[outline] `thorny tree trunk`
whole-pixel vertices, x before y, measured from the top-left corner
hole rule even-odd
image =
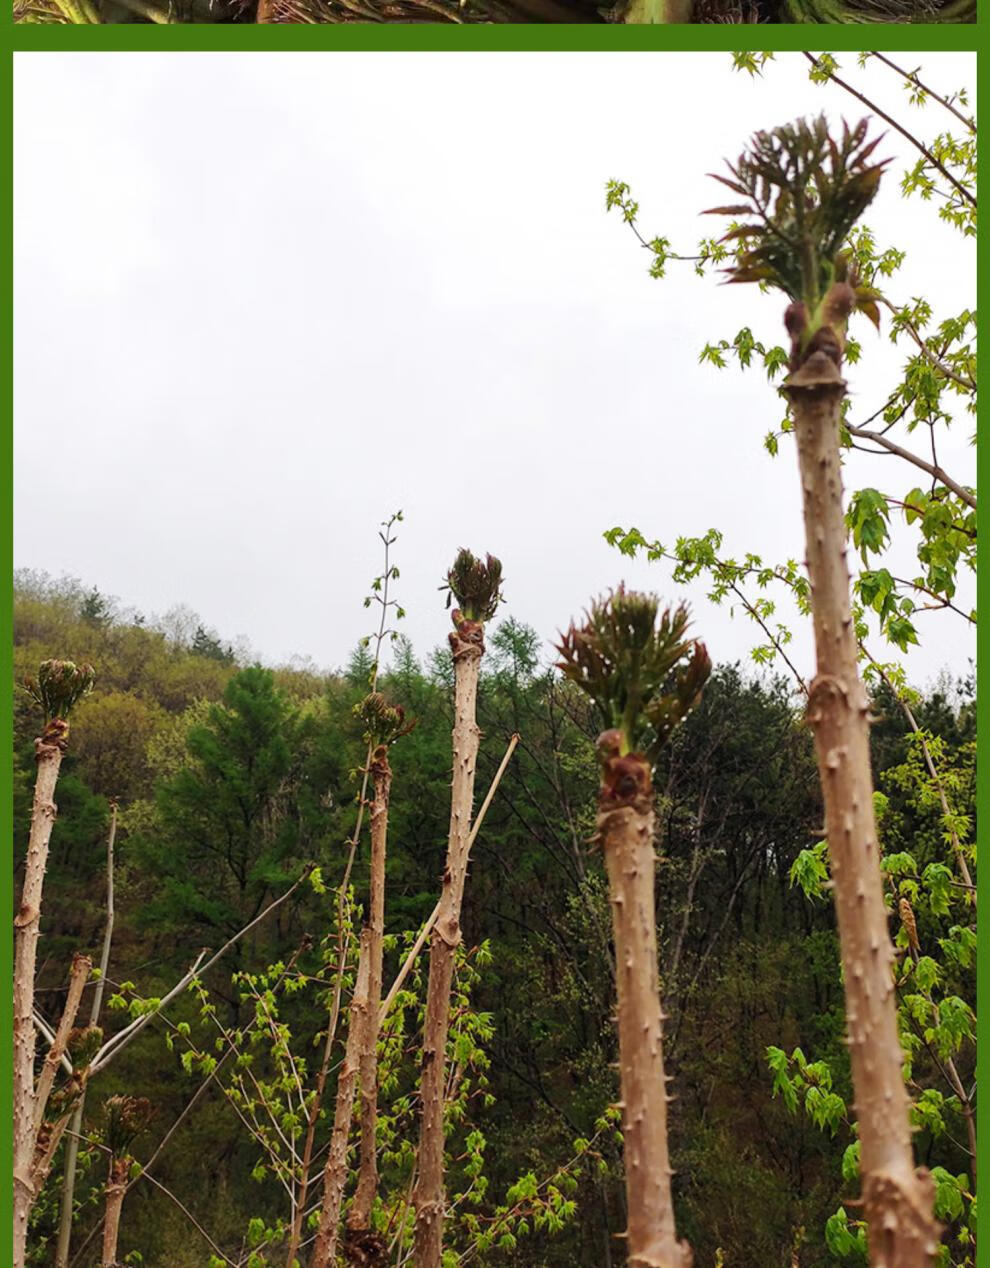
[[[13,1080],[14,1120],[13,1145],[14,1199],[13,1268],[23,1268],[26,1249],[27,1222],[34,1199],[31,1177],[35,1139],[33,1124],[35,1106],[34,1085],[35,1034],[33,1021],[35,972],[42,895],[51,833],[57,813],[54,794],[66,743],[67,723],[56,718],[46,726],[41,736],[35,740],[37,772],[30,832],[21,902],[14,923],[14,999],[13,1022],[14,1056]]]
[[[348,1173],[347,1161],[348,1145],[359,1066],[359,1055],[369,1007],[368,993],[370,962],[368,951],[371,930],[366,927],[361,934],[357,977],[349,1011],[349,1026],[344,1058],[338,1076],[335,1115],[329,1151],[324,1172],[324,1190],[318,1231],[314,1242],[311,1268],[330,1268],[335,1263],[343,1193]]]
[[[70,1109],[53,1120],[46,1119],[46,1112],[57,1072],[62,1065],[71,1032],[75,1022],[83,991],[92,969],[92,962],[89,957],[77,952],[73,957],[65,1003],[57,1030],[38,1079],[34,1094],[34,1109],[33,1128],[34,1136],[33,1157],[30,1182],[33,1202],[46,1182],[55,1154],[70,1118]],[[88,1071],[74,1069],[61,1091],[69,1107],[85,1087]]]
[[[27,1161],[22,1171],[15,1176],[15,1211],[18,1194],[23,1192],[26,1206],[23,1237],[17,1236],[20,1225],[14,1224],[14,1264],[22,1265],[26,1254],[26,1224],[32,1206],[47,1179],[55,1154],[70,1118],[72,1104],[85,1086],[88,1071],[73,1070],[62,1090],[68,1109],[54,1120],[46,1119],[46,1112],[58,1070],[63,1064],[70,1034],[75,1021],[84,988],[93,966],[89,957],[76,952],[73,958],[65,1004],[57,1029],[52,1036],[50,1047],[36,1084],[31,1090],[32,1108],[26,1147]]]
[[[659,994],[654,885],[655,873],[652,767],[642,754],[619,755],[619,732],[606,732],[598,742],[604,761],[597,825],[609,880],[615,947],[621,1101],[628,1216],[627,1243],[629,1268],[690,1268],[693,1254],[687,1243],[676,1239],[667,1133],[667,1094],[662,1051],[662,1014]]]
[[[846,388],[832,360],[817,351],[785,383],[794,417],[803,494],[808,566],[818,669],[809,691],[808,720],[813,730],[821,783],[844,975],[849,1049],[860,1139],[863,1201],[873,1268],[926,1268],[934,1262],[939,1230],[933,1214],[934,1185],[926,1169],[914,1167],[909,1119],[909,1102],[902,1074],[903,1056],[898,1036],[893,977],[894,954],[887,923],[874,814],[869,745],[869,702],[858,672],[856,639],[851,614],[839,451],[840,406]]]
[[[74,1189],[85,1101],[85,1089],[80,1096],[70,1124],[66,1150],[64,1179],[60,1210],[59,1234],[54,1268],[68,1268],[73,1215]],[[115,915],[114,902],[114,851],[118,806],[116,800],[111,800],[111,819],[107,848],[107,885],[106,922],[100,962],[100,975],[96,983],[89,1018],[89,1027],[98,1025],[106,981]]]
[[[349,1230],[368,1232],[370,1226],[370,1214],[377,1187],[377,1160],[376,1143],[378,1104],[377,1046],[379,1033],[382,989],[386,850],[389,802],[392,774],[389,764],[387,747],[382,745],[375,749],[371,766],[374,790],[374,800],[370,818],[370,873],[368,958],[369,962],[368,1008],[360,1056],[361,1134],[359,1174],[354,1198],[348,1217]]]
[[[133,1160],[128,1155],[111,1159],[109,1180],[106,1189],[106,1203],[101,1268],[115,1268],[117,1261],[117,1247],[122,1206],[127,1189],[129,1169]]]
[[[484,649],[482,624],[462,618],[450,636],[455,672],[455,714],[453,732],[453,773],[450,829],[439,914],[432,933],[421,1086],[422,1115],[418,1162],[418,1176],[412,1200],[415,1208],[414,1260],[416,1268],[440,1268],[444,1212],[443,1129],[445,1057],[449,1018],[449,1004],[456,949],[461,940],[460,915],[467,870],[475,772],[480,735],[476,720],[476,701],[480,664]]]

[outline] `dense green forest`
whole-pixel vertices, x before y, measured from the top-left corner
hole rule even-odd
[[[242,1119],[229,1066],[221,1068],[161,1152],[158,1146],[208,1077],[205,1060],[225,1047],[203,1006],[215,1009],[226,1032],[251,1030],[261,981],[282,980],[277,1020],[312,1073],[326,1016],[336,917],[332,891],[344,868],[365,746],[355,707],[367,693],[372,652],[362,647],[334,674],[243,664],[212,630],[159,630],[75,582],[22,573],[15,596],[15,666],[20,679],[60,648],[97,667],[97,687],[74,709],[45,892],[38,1007],[55,1024],[73,951],[99,955],[106,916],[106,855],[111,799],[118,799],[114,928],[107,987],[109,1034],[180,980],[203,946],[216,950],[315,863],[318,870],[207,974],[201,991],[180,995],[88,1089],[72,1262],[97,1265],[104,1200],[106,1107],[119,1094],[147,1099],[152,1115],[130,1150],[153,1170],[128,1192],[121,1225],[120,1261],[179,1267],[211,1263],[209,1238],[231,1262],[278,1262],[277,1231],[289,1208],[263,1148]],[[662,848],[657,887],[668,1057],[676,1108],[671,1127],[678,1220],[700,1263],[829,1265],[850,1235],[834,1218],[855,1192],[844,1157],[854,1140],[844,1102],[850,1096],[833,910],[807,881],[822,814],[810,737],[786,682],[723,664],[657,766]],[[463,908],[466,958],[459,971],[466,1092],[448,1148],[451,1192],[477,1196],[456,1206],[450,1238],[459,1262],[618,1265],[625,1217],[619,1139],[608,1108],[617,1100],[607,897],[600,855],[592,846],[596,723],[583,696],[544,665],[539,634],[509,615],[495,622],[481,677],[479,787],[486,788],[514,732],[521,736],[478,838]],[[394,746],[386,910],[386,985],[400,964],[402,945],[431,914],[442,870],[450,787],[451,665],[447,650],[421,655],[400,638],[378,685],[417,725]],[[896,700],[879,695],[872,743],[891,893],[914,896],[920,948],[940,956],[937,993],[967,1013],[974,1002],[958,896],[947,882],[934,902],[914,877],[944,863],[942,825]],[[958,815],[972,813],[974,712],[971,681],[946,683],[916,706],[917,721],[937,742]],[[930,1040],[915,1044],[913,1084],[926,1098],[918,1156],[953,1177],[969,1172],[963,1119],[939,1068],[946,1058]],[[381,1163],[383,1188],[401,1191],[410,1168],[401,1138],[415,1089],[416,995],[411,993],[390,1046],[382,1099],[391,1134]],[[22,860],[31,811],[37,708],[26,691],[16,701],[16,860]],[[51,1264],[57,1227],[60,1161],[34,1213],[32,1263]],[[767,1053],[798,1048],[809,1063],[783,1096]],[[964,1021],[951,1047],[962,1079],[970,1080],[974,1057]],[[355,903],[367,901],[367,852],[359,849],[351,878]],[[480,1256],[478,1232],[497,1225],[499,1208],[519,1209]],[[277,1071],[276,1046],[260,1035],[254,1049],[259,1070]],[[943,1213],[962,1207],[944,1184]]]

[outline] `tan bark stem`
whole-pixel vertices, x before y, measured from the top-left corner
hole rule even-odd
[[[402,987],[435,923],[440,911],[440,902],[438,902],[410,950],[389,991],[381,1007],[379,1018],[379,1029],[381,1028],[395,999]],[[520,738],[519,733],[513,733],[501,762],[473,824],[468,842],[468,851],[472,848],[483,823],[484,818]]]
[[[101,1268],[115,1268],[117,1260],[117,1247],[122,1206],[127,1187],[128,1172],[132,1160],[127,1156],[111,1159],[109,1180],[105,1191],[106,1199]]]
[[[70,1120],[70,1114],[66,1113],[40,1135],[36,1145],[33,1173],[33,1184],[35,1196],[40,1193],[48,1177],[55,1154]]]
[[[118,812],[118,802],[114,799],[111,803],[111,821],[107,845],[107,879],[106,920],[99,969],[99,976],[96,982],[90,1012],[89,1023],[91,1027],[98,1024],[106,983],[115,917],[114,876],[114,851]]]
[[[856,638],[850,608],[850,589],[839,448],[840,406],[846,387],[831,361],[817,352],[785,383],[794,419],[803,496],[807,557],[817,661],[816,676],[810,686],[807,717],[813,732],[822,789],[845,986],[848,1035],[856,1113],[859,1124],[864,1209],[872,1268],[926,1268],[934,1262],[939,1230],[933,1214],[934,1185],[926,1170],[913,1167],[908,1099],[902,1073],[903,1056],[898,1035],[893,971],[894,953],[888,927],[875,822],[869,746],[869,702],[858,671]]]
[[[91,972],[93,961],[88,957],[77,952],[73,959],[65,1006],[55,1036],[42,1067],[35,1093],[35,1100],[33,1129],[36,1137],[41,1128],[50,1095],[58,1068],[66,1051],[68,1036],[75,1022],[83,990]]]
[[[615,946],[621,1102],[628,1215],[627,1243],[629,1268],[690,1268],[693,1258],[689,1245],[676,1237],[667,1131],[667,1094],[663,1058],[655,910],[655,869],[652,770],[646,758],[634,753],[620,760],[627,769],[635,762],[636,794],[616,799],[603,781],[597,825],[609,879]]]
[[[53,1122],[45,1122],[44,1117],[56,1073],[59,1067],[65,1065],[67,1040],[75,1022],[83,990],[92,967],[91,959],[78,953],[74,956],[65,1006],[39,1079],[35,1095],[34,1143],[30,1177],[31,1197],[32,1204],[45,1184],[57,1149],[70,1119],[71,1111],[67,1111]],[[86,1071],[78,1072],[73,1071],[66,1090],[78,1094],[85,1086]]]
[[[34,988],[42,895],[51,834],[57,812],[54,795],[66,742],[67,724],[56,719],[35,742],[37,769],[32,816],[21,901],[14,923],[13,1092],[13,1159],[14,1191],[13,1268],[24,1268],[28,1217],[34,1200],[31,1177],[36,1137],[34,1127]]]
[[[79,1143],[82,1130],[86,1094],[84,1089],[80,1095],[70,1123],[65,1156],[64,1178],[60,1206],[59,1232],[55,1258],[55,1268],[68,1268],[71,1243],[75,1179],[77,1170]],[[92,1027],[98,1024],[106,982],[115,916],[114,897],[114,849],[118,812],[118,802],[111,800],[111,819],[107,847],[107,881],[106,920],[100,962],[100,972],[95,987],[88,1023]]]
[[[438,914],[431,937],[429,979],[425,1020],[421,1088],[421,1126],[418,1156],[418,1176],[412,1199],[415,1208],[414,1261],[416,1268],[440,1268],[444,1211],[444,1104],[445,1058],[449,1021],[449,1005],[456,950],[461,940],[460,915],[467,872],[475,774],[480,735],[476,720],[476,702],[480,663],[483,652],[483,626],[463,618],[450,636],[455,672],[455,714],[453,732],[453,775],[448,849]]]
[[[40,1014],[35,1010],[33,1017],[34,1024],[36,1029],[46,1041],[49,1046],[55,1042],[55,1033]],[[73,1072],[73,1066],[68,1056],[63,1053],[61,1060],[62,1067],[66,1074],[71,1075]]]
[[[339,1232],[341,1205],[348,1172],[347,1161],[348,1146],[359,1067],[361,1041],[369,1006],[368,994],[370,970],[370,960],[367,949],[371,930],[366,927],[361,934],[357,977],[349,1011],[349,1026],[344,1058],[338,1076],[335,1115],[330,1145],[324,1172],[324,1189],[318,1231],[314,1242],[310,1268],[330,1268],[335,1262]]]
[[[377,1143],[378,1089],[377,1050],[382,991],[385,878],[388,816],[392,775],[386,746],[380,746],[374,754],[371,767],[374,795],[370,818],[370,845],[369,937],[367,944],[369,963],[368,1008],[360,1056],[361,1135],[359,1172],[356,1191],[348,1217],[348,1227],[357,1230],[368,1230],[371,1210],[377,1188]]]

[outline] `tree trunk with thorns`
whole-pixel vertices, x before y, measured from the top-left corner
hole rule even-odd
[[[35,1033],[33,1019],[35,974],[43,888],[51,835],[57,812],[54,795],[61,764],[67,745],[68,724],[63,719],[54,718],[35,741],[37,771],[30,832],[21,902],[14,922],[13,1095],[13,1153],[14,1199],[13,1268],[24,1268],[28,1217],[35,1198],[32,1180],[35,1141],[34,1118],[35,1106],[34,1083]]]
[[[368,991],[370,960],[368,953],[370,931],[366,926],[361,935],[357,976],[349,1012],[349,1026],[344,1058],[338,1076],[335,1115],[329,1151],[324,1171],[324,1190],[318,1229],[313,1248],[311,1268],[331,1268],[336,1261],[342,1199],[348,1173],[347,1159],[349,1138],[359,1069],[359,1059],[369,1006]]]
[[[655,871],[652,765],[642,753],[621,754],[621,734],[617,730],[603,733],[598,744],[603,765],[597,820],[597,839],[603,849],[610,890],[615,948],[621,1102],[628,1215],[627,1244],[629,1268],[691,1268],[693,1254],[687,1243],[676,1238],[667,1132],[667,1095],[662,1046],[662,1013],[659,991],[654,885]]]
[[[933,1215],[934,1184],[925,1168],[914,1169],[907,1089],[904,1084],[894,989],[894,953],[888,927],[875,822],[869,744],[870,704],[859,674],[857,642],[851,613],[846,524],[843,512],[839,436],[841,405],[846,386],[839,372],[840,352],[813,351],[784,383],[795,425],[802,488],[817,667],[809,692],[807,718],[813,732],[824,803],[825,821],[842,956],[850,1058],[861,1149],[864,1209],[872,1268],[930,1268],[937,1251],[939,1227]]]
[[[112,1159],[109,1177],[105,1192],[106,1197],[101,1268],[115,1268],[117,1261],[117,1249],[122,1206],[128,1185],[130,1166],[133,1160],[127,1156]]]
[[[444,1214],[444,1105],[445,1057],[449,1020],[449,1006],[456,950],[461,940],[460,916],[468,863],[475,774],[480,735],[476,720],[476,703],[480,664],[484,649],[483,624],[455,615],[455,630],[449,635],[455,670],[455,714],[453,732],[453,775],[449,842],[439,912],[431,937],[429,980],[424,1033],[421,1092],[422,1111],[417,1180],[413,1196],[415,1212],[414,1257],[416,1268],[440,1268]]]
[[[370,1232],[371,1209],[377,1189],[377,1152],[378,1082],[377,1055],[382,991],[386,852],[389,800],[392,776],[387,746],[383,744],[376,747],[371,762],[374,797],[370,820],[371,845],[368,938],[367,942],[369,966],[368,1007],[359,1060],[361,1111],[361,1136],[359,1173],[356,1191],[348,1217],[348,1227],[354,1234]]]
[[[74,1210],[74,1197],[79,1145],[82,1131],[86,1092],[84,1088],[80,1095],[70,1123],[65,1154],[64,1176],[60,1208],[59,1229],[54,1268],[68,1268]],[[99,1020],[106,983],[115,917],[114,896],[114,850],[118,812],[118,801],[114,798],[110,800],[111,816],[107,848],[107,878],[106,921],[99,968],[100,972],[95,987],[89,1015],[89,1027],[96,1027]]]

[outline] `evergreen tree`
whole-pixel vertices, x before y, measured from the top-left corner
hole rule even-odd
[[[194,654],[218,661],[224,664],[232,664],[235,658],[232,646],[223,644],[216,633],[207,630],[202,624],[198,624],[194,633],[191,645],[191,650]]]
[[[299,827],[292,787],[299,770],[295,746],[298,730],[298,715],[276,686],[272,672],[254,665],[237,672],[228,683],[221,703],[211,707],[206,724],[193,727],[187,735],[188,765],[157,788],[156,801],[161,833],[138,842],[142,860],[156,875],[158,895],[144,909],[149,920],[165,920],[184,931],[183,941],[188,944],[193,928],[229,937],[259,913],[268,897],[289,883],[298,857]]]
[[[362,641],[355,648],[350,655],[345,671],[345,677],[351,685],[367,689],[375,664],[375,660],[366,643]]]
[[[113,607],[112,600],[101,594],[97,588],[93,587],[84,597],[80,609],[80,618],[92,626],[103,627],[109,624],[113,617]]]

